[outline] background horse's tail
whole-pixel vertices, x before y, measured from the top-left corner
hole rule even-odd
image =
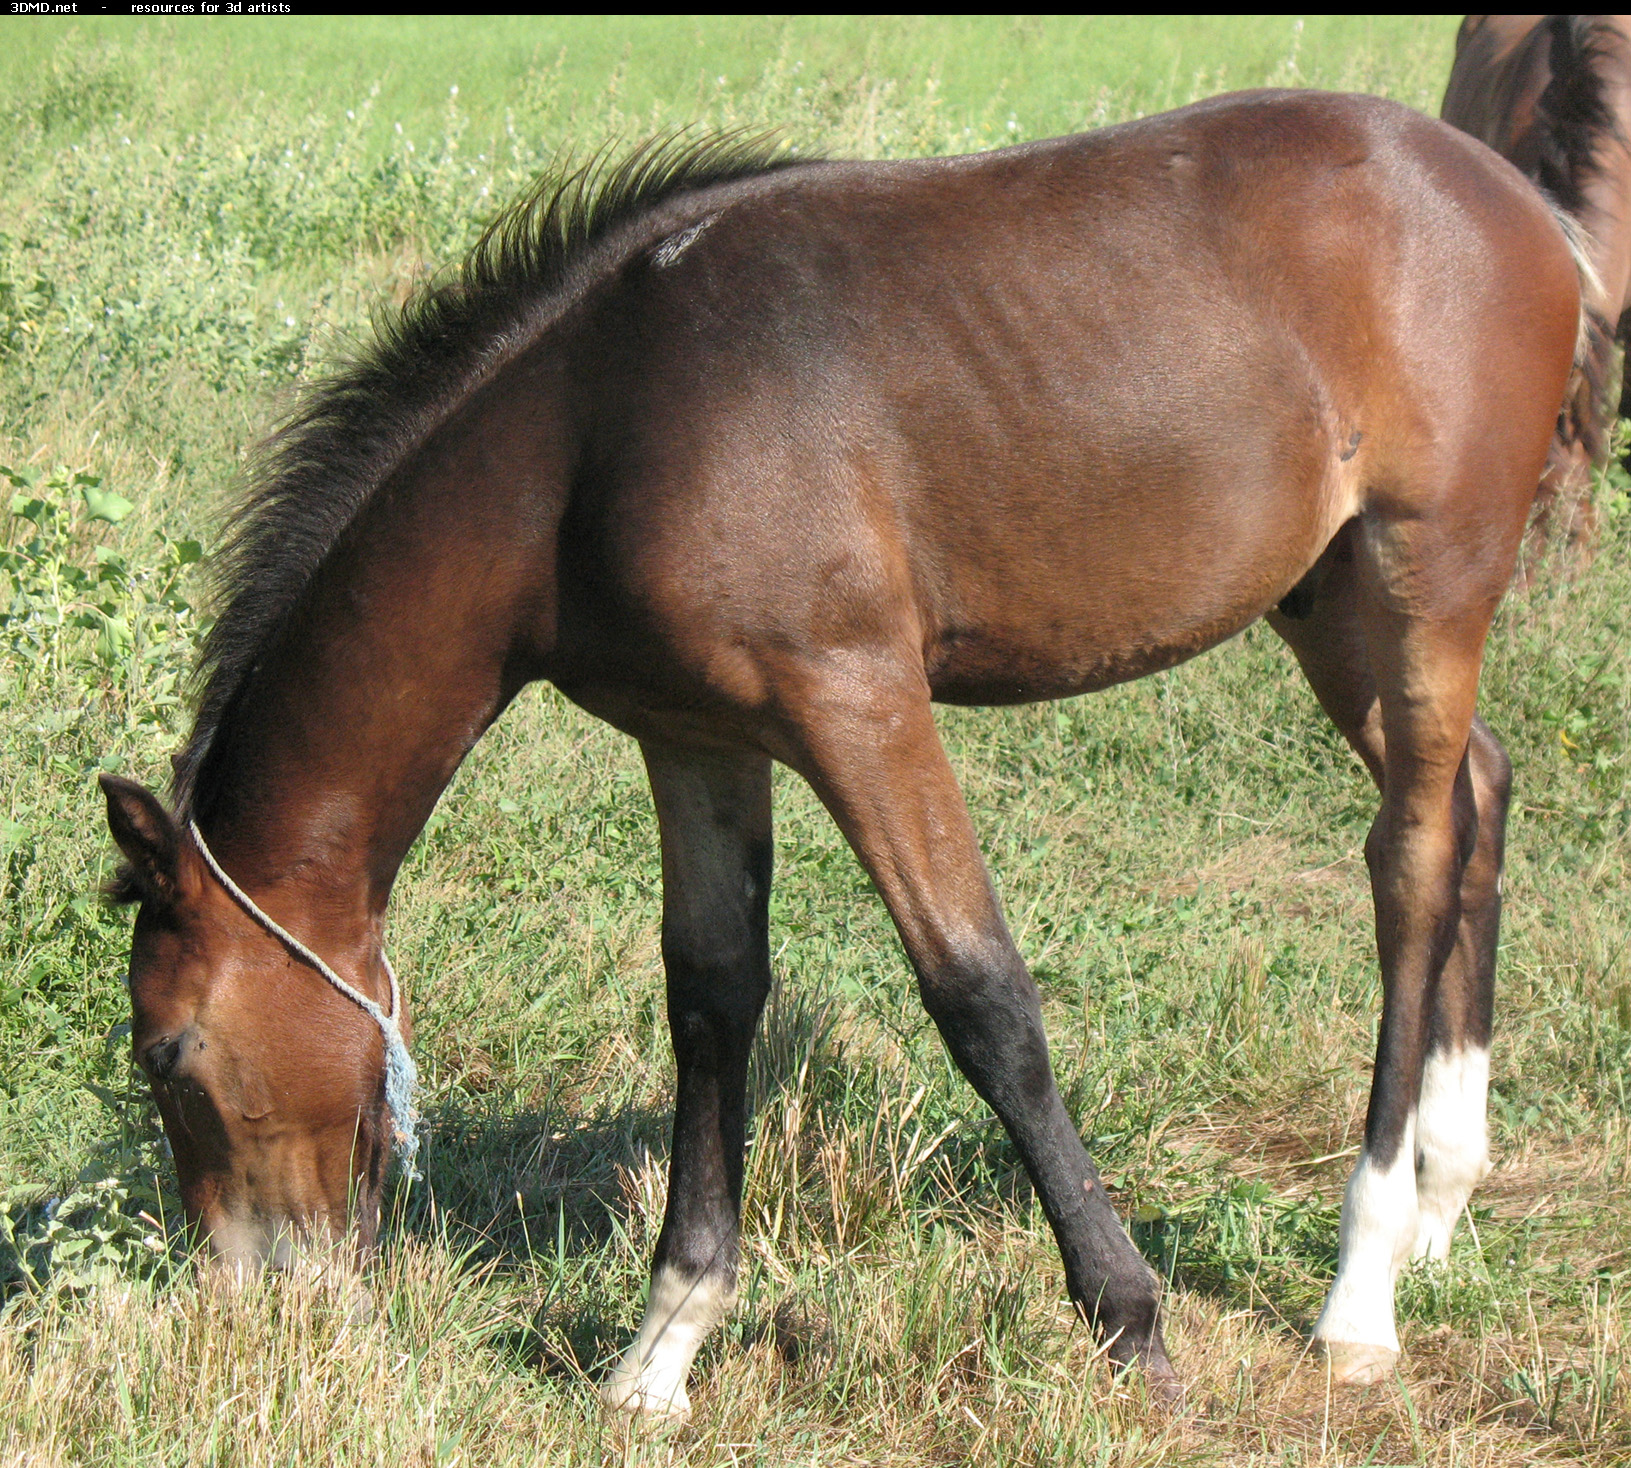
[[[1611,149],[1627,144],[1616,108],[1616,79],[1624,75],[1631,41],[1611,15],[1555,15],[1524,17],[1467,16],[1457,36],[1456,56],[1442,106],[1443,119],[1501,153],[1523,171],[1553,204],[1580,271],[1583,307],[1579,348],[1548,476],[1554,487],[1577,477],[1583,463],[1601,463],[1605,450],[1605,391],[1613,372],[1614,323],[1591,260],[1598,250],[1589,224],[1597,215],[1592,196]]]

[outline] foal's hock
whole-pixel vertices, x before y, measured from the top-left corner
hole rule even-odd
[[[1054,1084],[1036,990],[1005,923],[931,715],[931,702],[1004,703],[1068,696],[1172,666],[1267,615],[1384,793],[1369,843],[1385,997],[1364,1149],[1343,1205],[1340,1271],[1316,1330],[1342,1377],[1365,1379],[1392,1359],[1394,1275],[1411,1253],[1440,1254],[1486,1161],[1484,1107],[1509,767],[1473,708],[1485,635],[1509,577],[1572,363],[1581,305],[1574,257],[1545,203],[1512,167],[1457,131],[1375,98],[1258,92],[1094,133],[959,159],[797,163],[733,142],[663,144],[515,203],[454,275],[420,293],[353,366],[317,385],[263,454],[228,550],[196,727],[179,761],[172,809],[130,781],[103,780],[137,915],[131,964],[135,1054],[154,1082],[190,1216],[225,1257],[250,1262],[349,1222],[370,1246],[395,1123],[386,1095],[386,1017],[406,1030],[381,949],[386,905],[398,865],[463,756],[524,683],[541,678],[642,743],[660,824],[669,1012],[678,1067],[670,1185],[644,1325],[603,1389],[615,1406],[682,1412],[692,1356],[735,1296],[748,1051],[770,981],[771,762],[808,779],[884,896],[945,1045],[1013,1138],[1058,1240],[1071,1297],[1122,1361],[1169,1382],[1156,1279],[1124,1233]]]

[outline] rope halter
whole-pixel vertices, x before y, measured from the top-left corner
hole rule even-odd
[[[257,905],[222,868],[207,845],[194,819],[188,821],[189,832],[210,871],[245,913],[323,977],[335,990],[366,1013],[379,1027],[385,1046],[385,1100],[393,1122],[393,1148],[406,1178],[417,1179],[420,1175],[414,1163],[419,1145],[416,1129],[418,1115],[413,1098],[418,1074],[400,1030],[401,1001],[398,979],[382,947],[379,955],[390,984],[390,1012],[340,977],[321,957],[287,931]]]

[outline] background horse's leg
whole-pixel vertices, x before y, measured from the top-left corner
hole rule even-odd
[[[899,929],[925,1003],[958,1067],[1004,1123],[1018,1150],[1060,1246],[1071,1299],[1109,1340],[1109,1356],[1120,1363],[1140,1362],[1157,1382],[1173,1380],[1159,1322],[1159,1282],[1122,1227],[1057,1090],[1049,1059],[1037,990],[1005,924],[963,800],[933,723],[927,686],[918,670],[847,668],[843,680],[819,678],[801,686],[798,707],[789,710],[803,745],[799,763],[877,884]]]
[[[1482,1076],[1474,1055],[1486,1055],[1504,797],[1504,762],[1486,729],[1470,744],[1477,679],[1492,597],[1409,579],[1423,550],[1382,528],[1369,528],[1382,545],[1366,545],[1364,532],[1345,533],[1355,559],[1336,556],[1306,622],[1275,618],[1327,710],[1362,757],[1383,790],[1382,806],[1367,842],[1385,997],[1363,1149],[1344,1198],[1339,1271],[1314,1333],[1327,1346],[1339,1379],[1369,1381],[1387,1371],[1399,1348],[1392,1306],[1396,1274],[1454,1197],[1443,1239],[1482,1168]],[[1435,1213],[1424,1219],[1418,1194],[1418,1164]],[[1434,1055],[1433,1094],[1422,1096],[1428,1051]],[[1409,599],[1396,595],[1389,578],[1409,582]],[[1435,592],[1448,606],[1424,605]]]
[[[686,1376],[703,1338],[735,1303],[749,1049],[770,985],[768,902],[772,864],[770,760],[761,754],[697,754],[649,744],[643,746],[659,821],[664,895],[662,945],[668,984],[668,1012],[677,1066],[675,1115],[667,1208],[655,1255],[646,1312],[637,1338],[601,1387],[608,1405],[671,1415],[689,1411]]]

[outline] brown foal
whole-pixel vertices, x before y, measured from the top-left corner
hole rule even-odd
[[[748,1052],[770,983],[771,761],[808,779],[880,889],[950,1054],[1011,1135],[1059,1243],[1071,1298],[1123,1361],[1170,1382],[1156,1278],[1126,1235],[1055,1086],[1036,988],[1007,928],[931,712],[932,701],[996,704],[1069,696],[1172,666],[1267,615],[1383,791],[1368,845],[1385,997],[1365,1145],[1343,1208],[1341,1270],[1316,1330],[1345,1378],[1372,1375],[1396,1352],[1392,1282],[1411,1251],[1441,1254],[1485,1162],[1484,1101],[1509,767],[1473,708],[1485,636],[1514,564],[1575,351],[1581,302],[1575,257],[1546,204],[1517,171],[1462,133],[1376,98],[1259,92],[1093,133],[961,159],[780,165],[738,144],[671,144],[514,205],[456,274],[418,297],[351,369],[317,386],[263,459],[228,557],[196,729],[179,762],[173,812],[130,781],[103,781],[137,916],[131,962],[135,1054],[155,1083],[189,1214],[227,1258],[253,1263],[350,1222],[371,1242],[394,1118],[385,1101],[383,1029],[215,879],[187,821],[254,907],[386,1008],[381,933],[397,867],[461,759],[524,683],[541,678],[642,743],[660,825],[669,1013],[677,1064],[671,1181],[644,1326],[602,1390],[617,1407],[682,1412],[693,1354],[735,1296]]]

